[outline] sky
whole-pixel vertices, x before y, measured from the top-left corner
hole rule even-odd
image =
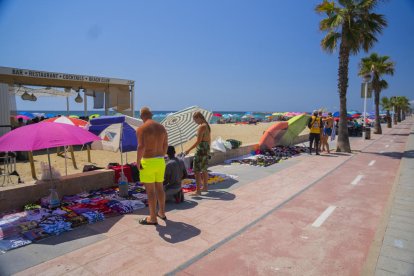
[[[37,1],[21,0],[0,0],[0,66],[28,69],[129,79],[135,80],[135,107],[148,106],[154,110],[177,110],[194,105],[217,111],[309,111],[323,107],[336,112],[340,106],[337,89],[338,53],[328,54],[321,49],[320,42],[324,35],[318,28],[320,20],[325,18],[314,11],[316,5],[323,1],[305,0],[292,1],[272,0],[135,0],[112,1],[106,0]],[[390,87],[382,92],[383,96],[407,96],[410,100],[414,99],[414,89],[412,84],[414,60],[414,0],[395,0],[382,2],[375,12],[384,14],[389,25],[378,38],[378,42],[369,53],[362,52],[356,56],[351,56],[349,68],[348,110],[363,110],[363,100],[360,96],[361,78],[357,76],[359,60],[373,52],[388,56],[396,63],[394,76],[384,76]],[[42,97],[35,102],[17,100],[17,110],[66,110],[66,101],[61,98]],[[83,110],[83,104],[77,104],[71,99],[71,110]],[[371,99],[368,103],[368,111],[373,108]]]

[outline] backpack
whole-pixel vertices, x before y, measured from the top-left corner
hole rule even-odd
[[[307,125],[310,130],[312,127],[313,121],[311,116],[308,120]]]

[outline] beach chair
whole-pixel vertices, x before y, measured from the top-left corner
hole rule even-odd
[[[12,152],[1,152],[0,155],[0,176],[2,179],[1,186],[4,186],[5,182],[7,184],[13,184],[13,182],[11,178],[11,176],[17,176],[18,180],[17,182],[19,183],[23,183],[21,180],[19,175],[16,170],[16,153]]]

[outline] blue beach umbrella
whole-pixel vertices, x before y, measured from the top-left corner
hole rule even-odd
[[[32,113],[28,112],[18,112],[19,115],[23,115],[28,117],[32,119],[36,116]]]

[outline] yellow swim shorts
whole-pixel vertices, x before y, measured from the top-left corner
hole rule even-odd
[[[166,165],[165,162],[164,157],[156,157],[154,158],[143,158],[141,161],[142,168],[140,171],[140,182],[143,183],[161,183],[164,181],[164,177]]]

